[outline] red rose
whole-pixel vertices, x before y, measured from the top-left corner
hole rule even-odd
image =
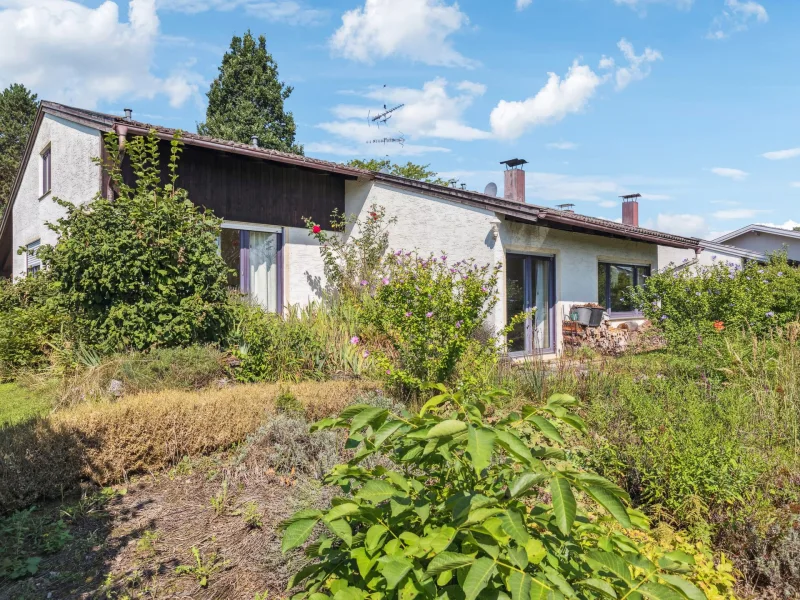
[[[373,220],[377,220],[378,216],[376,212],[371,212],[370,215],[371,216]]]
[[[321,227],[318,225],[314,225],[312,229],[312,232],[315,234],[319,234],[321,231]]]

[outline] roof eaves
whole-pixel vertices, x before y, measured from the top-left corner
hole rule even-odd
[[[753,232],[757,232],[768,233],[800,240],[800,232],[780,228],[757,224],[751,224],[731,232],[723,235],[710,241],[717,243],[722,243],[740,236],[746,233]]]

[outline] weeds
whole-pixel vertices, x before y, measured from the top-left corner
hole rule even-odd
[[[257,503],[252,501],[244,504],[240,512],[243,520],[246,526],[251,529],[261,529],[263,526],[263,516]]]
[[[137,542],[136,547],[136,551],[141,554],[151,556],[155,555],[157,552],[156,545],[160,539],[161,536],[159,532],[155,530],[145,530]]]
[[[60,551],[71,538],[68,528],[63,519],[54,520],[37,512],[36,506],[32,506],[0,520],[0,581],[4,579],[17,579],[34,574],[38,571],[42,555],[52,554]]]
[[[194,564],[188,565],[179,565],[175,570],[176,575],[189,575],[195,578],[199,586],[203,588],[207,587],[211,576],[225,568],[227,561],[222,561],[217,553],[212,553],[205,560],[200,551],[196,546],[192,546],[191,550],[194,560]]]
[[[227,513],[230,506],[231,500],[229,492],[229,487],[227,479],[222,482],[221,488],[218,493],[210,499],[211,506],[217,516],[222,516]]]

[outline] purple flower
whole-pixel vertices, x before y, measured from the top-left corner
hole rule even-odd
[[[411,317],[412,316],[412,312],[409,311],[405,313],[406,318],[407,317]]]
[[[350,341],[352,345],[356,345],[359,344],[360,340],[358,336],[353,336]]]
[[[768,311],[765,316],[769,318],[771,318],[775,316],[775,313],[772,311]]]
[[[402,250],[398,250],[394,253],[395,255],[396,256],[400,256],[402,254]]]
[[[666,315],[662,315],[660,318],[661,321],[663,321],[668,319],[668,316]]]
[[[362,354],[363,358],[366,358],[370,355],[369,351],[365,350],[364,350]]]
[[[716,261],[717,257],[716,255],[712,255],[712,261]]]
[[[454,274],[458,271],[456,269],[452,268],[450,268],[450,272],[453,274]]]
[[[446,261],[447,260],[447,256],[445,255],[443,255],[440,257],[442,261]]]
[[[387,375],[391,375],[391,369],[387,369],[386,372]]]
[[[731,279],[735,279],[735,274],[731,273],[730,275],[729,273],[729,278]]]
[[[426,318],[430,318],[433,317],[433,312],[430,312],[426,313]]]
[[[463,322],[460,320],[456,322],[455,325],[456,328],[461,328]]]
[[[783,276],[783,272],[778,272],[777,275],[778,277],[782,277]]]
[[[361,286],[365,286],[368,285],[368,281],[366,280],[361,280],[360,284]]]
[[[684,263],[688,262],[688,258],[684,258],[682,262]]]
[[[489,289],[484,286],[482,286],[481,289],[482,292],[487,293]]]
[[[382,280],[383,285],[388,285],[389,283],[389,279],[388,277],[384,277]]]

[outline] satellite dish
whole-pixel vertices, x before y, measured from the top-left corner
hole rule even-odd
[[[379,170],[379,173],[384,174],[390,174],[391,172],[391,170],[386,165]]]
[[[498,190],[497,185],[493,182],[491,182],[486,185],[484,192],[485,195],[496,197],[498,192]]]

